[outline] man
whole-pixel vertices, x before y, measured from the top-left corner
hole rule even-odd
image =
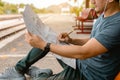
[[[22,61],[18,62],[14,69],[11,70],[13,74],[14,73],[19,74],[19,76],[16,77],[18,78],[23,77],[22,73],[23,74],[26,73],[32,76],[32,80],[114,80],[115,76],[116,76],[120,69],[120,23],[120,15],[119,0],[91,0],[91,1],[95,6],[95,10],[98,12],[103,12],[97,20],[93,27],[90,38],[88,39],[73,39],[69,37],[66,33],[62,33],[58,38],[61,42],[62,41],[73,44],[75,45],[57,45],[52,43],[48,43],[44,41],[39,37],[35,35],[28,32],[26,34],[26,41],[32,46],[37,48],[33,48],[26,58],[21,60]],[[42,57],[48,52],[50,51],[63,56],[72,58],[76,58],[77,67],[74,69],[66,65],[60,60],[58,60],[64,69],[62,72],[54,75],[53,76],[50,70],[42,70],[35,67],[28,68],[33,64],[33,63]],[[0,80],[7,80],[6,78],[6,73],[0,75]],[[15,77],[11,74],[10,76],[7,76],[7,78],[10,77],[13,78],[10,80],[15,80],[16,75]],[[39,52],[39,58],[34,57],[33,57],[33,55],[37,56]],[[24,80],[22,79],[16,79],[17,80]],[[62,36],[67,35],[64,37]],[[32,59],[31,59],[32,57],[34,58]],[[32,74],[35,73],[35,75]],[[10,71],[9,69],[9,71],[8,74]]]

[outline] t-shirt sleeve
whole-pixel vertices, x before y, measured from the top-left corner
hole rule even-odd
[[[106,27],[106,28],[102,30],[99,34],[97,34],[94,38],[98,41],[105,47],[109,50],[118,46],[120,47],[120,25],[119,24],[113,25],[115,24],[111,24],[107,26]]]

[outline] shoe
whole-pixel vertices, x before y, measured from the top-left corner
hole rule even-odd
[[[31,66],[26,74],[30,76],[30,80],[44,80],[51,76],[52,74],[53,76],[53,73],[51,69],[39,69],[38,67],[32,66]]]
[[[1,73],[0,74],[0,80],[26,80],[25,76],[17,71],[16,72],[15,67],[11,67],[5,70],[5,72]]]

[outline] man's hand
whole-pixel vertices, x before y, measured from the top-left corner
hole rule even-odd
[[[58,36],[58,40],[61,42],[70,43],[72,40],[67,33],[62,33]]]
[[[27,31],[25,34],[25,38],[26,42],[27,42],[32,46],[37,48],[44,49],[45,45],[46,45],[46,42],[44,41],[39,37],[35,35],[30,33],[30,32]]]

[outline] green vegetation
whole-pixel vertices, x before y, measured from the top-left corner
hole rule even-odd
[[[79,14],[82,10],[85,4],[85,2],[80,6],[72,6],[67,3],[65,3],[58,5],[54,5],[47,7],[49,8],[45,8],[39,9],[37,8],[32,4],[29,5],[33,8],[32,9],[37,13],[41,13],[39,14],[43,13],[41,14],[48,13],[61,13],[61,8],[63,7],[64,9],[65,6],[69,6],[70,10],[70,13],[73,13],[77,16],[79,16]],[[0,1],[0,15],[3,14],[21,14],[24,9],[25,5],[26,4],[12,4],[4,2],[1,0]],[[74,1],[77,2],[77,0]]]
[[[0,14],[12,14],[10,13],[14,14],[18,13],[17,6],[17,5],[7,3],[3,2],[0,0]]]
[[[1,0],[0,1],[0,15],[5,14],[18,14],[22,12],[19,12],[19,9],[24,9],[25,5],[26,4],[18,4],[20,5],[16,4],[11,4],[4,2]],[[31,6],[36,13],[47,13],[52,12],[47,10],[45,8],[43,9],[39,9],[35,7],[33,7],[35,6],[31,4],[30,6]]]

